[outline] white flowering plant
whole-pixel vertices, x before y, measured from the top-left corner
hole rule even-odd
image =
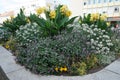
[[[88,26],[87,24],[83,24],[80,28],[79,26],[79,30],[85,33],[89,39],[89,40],[91,44],[91,48],[96,51],[95,52],[95,53],[108,54],[110,51],[113,45],[112,41],[111,40],[109,35],[107,34],[110,34],[106,31],[99,28],[98,29],[96,25],[95,25]],[[94,26],[94,29],[93,27]]]
[[[3,27],[0,27],[0,42],[5,41],[7,41],[9,38],[11,34],[8,30]]]
[[[30,23],[28,24],[24,25],[26,26],[20,26],[19,30],[16,31],[16,35],[15,39],[16,39],[18,43],[21,43],[18,45],[28,45],[28,43],[32,42],[34,40],[38,40],[41,35],[40,28],[36,23]]]

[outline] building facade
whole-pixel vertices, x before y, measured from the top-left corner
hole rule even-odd
[[[113,26],[119,25],[120,27],[120,0],[83,0],[83,14],[86,15],[84,14],[94,13],[98,13],[103,14],[103,13],[107,15],[107,21],[109,21],[115,25]]]

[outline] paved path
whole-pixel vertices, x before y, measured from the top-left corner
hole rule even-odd
[[[36,75],[32,73],[28,70],[27,71],[24,67],[17,64],[16,63],[14,59],[16,58],[9,52],[4,48],[0,46],[0,65],[3,69],[4,71],[7,75],[10,80],[120,80],[120,59],[119,59],[115,61],[111,64],[102,70],[98,72],[91,74],[83,76],[46,76]]]

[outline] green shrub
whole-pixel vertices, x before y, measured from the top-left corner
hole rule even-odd
[[[8,30],[3,27],[0,27],[0,42],[2,42],[6,41],[10,38],[11,34]]]
[[[64,56],[60,55],[53,50],[51,48],[47,47],[50,43],[48,43],[52,41],[48,39],[42,39],[41,37],[39,44],[38,42],[34,42],[34,41],[28,45],[27,44],[26,48],[19,46],[17,50],[18,50],[17,57],[17,61],[24,65],[32,71],[36,73],[45,74],[50,74],[51,72],[51,75],[54,71],[54,68],[57,66],[61,66],[64,62],[65,64],[64,60]]]
[[[120,55],[120,29],[117,29],[117,28],[113,30],[111,36],[113,37],[111,39],[114,45],[113,49],[116,53],[116,55],[117,53],[119,57]]]
[[[24,13],[23,9],[20,9],[20,13],[18,13],[16,17],[12,17],[11,19],[7,19],[7,20],[3,22],[3,27],[7,28],[10,32],[14,34],[16,30],[18,30],[21,25],[24,25],[28,23],[27,18]]]
[[[28,26],[23,29],[20,28],[19,32],[16,33],[20,35],[22,35],[17,39],[20,40],[22,39],[23,41],[19,41],[17,45],[18,45],[18,50],[17,48],[18,53],[17,54],[17,61],[23,64],[34,72],[40,73],[43,74],[48,74],[53,73],[55,72],[54,68],[57,66],[58,67],[65,66],[69,69],[68,72],[70,72],[74,74],[74,69],[76,70],[75,74],[77,74],[81,75],[86,73],[86,71],[92,68],[97,64],[103,64],[101,63],[108,64],[106,63],[108,62],[104,63],[105,62],[101,59],[103,58],[108,60],[108,58],[110,63],[115,58],[102,57],[100,56],[109,55],[113,55],[114,57],[114,54],[110,54],[111,50],[112,51],[111,47],[113,47],[113,45],[110,39],[110,36],[106,35],[109,34],[103,30],[97,28],[89,27],[88,25],[84,25],[80,26],[79,24],[70,25],[69,27],[74,27],[71,33],[65,30],[61,32],[62,33],[55,36],[49,37],[39,37],[38,41],[36,38],[36,35],[41,33],[32,33],[35,32],[34,29],[37,30],[39,29],[35,28],[35,25],[33,29],[29,23]],[[80,67],[78,68],[73,66],[73,69],[71,65],[74,63],[76,64],[78,62],[83,62],[83,60],[86,64],[88,69],[84,69]],[[97,59],[96,56],[92,56],[87,62],[87,59],[85,58],[92,55],[100,55]],[[22,45],[25,39],[26,40],[24,44],[28,44],[26,46],[22,46]],[[30,33],[28,32],[26,35],[25,30],[26,31],[27,31],[30,30]],[[28,34],[29,34],[31,33],[35,36],[28,35]],[[29,38],[31,41],[32,42],[27,41]],[[22,32],[21,33],[21,34],[18,33]],[[100,61],[96,61],[96,60],[98,60]],[[94,44],[93,42],[94,39]],[[101,45],[103,46],[100,46]],[[93,53],[95,54],[92,54]]]
[[[28,23],[30,24],[26,24],[25,26],[20,26],[19,30],[17,30],[15,34],[16,34],[15,37],[16,41],[21,44],[18,45],[28,45],[26,44],[33,42],[31,41],[38,40],[39,39],[42,33],[40,30],[40,27],[35,23]]]

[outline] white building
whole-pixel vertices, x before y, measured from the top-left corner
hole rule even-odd
[[[8,17],[9,19],[11,15],[9,15],[10,10],[11,11],[14,11],[14,16],[15,16],[20,12],[20,8],[24,8],[25,10],[24,11],[26,15],[30,15],[30,13],[35,13],[35,9],[41,6],[46,6],[46,0],[31,0],[23,2],[22,3],[21,1],[19,5],[15,5],[14,7],[14,3],[11,7],[6,8],[5,12],[0,14],[0,23],[1,23],[7,19]],[[19,1],[18,2],[19,4]],[[6,6],[7,6],[7,5],[6,4]],[[6,16],[6,14],[7,14],[7,15]]]
[[[84,7],[83,8],[84,13],[106,13],[109,17],[118,16],[119,14],[118,15],[120,6],[120,0],[83,0]]]

